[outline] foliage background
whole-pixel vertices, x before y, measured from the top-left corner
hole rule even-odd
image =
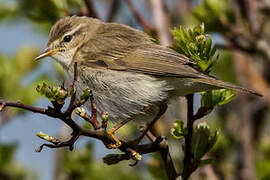
[[[172,39],[168,30],[181,25],[189,27],[205,22],[206,32],[210,33],[220,50],[220,57],[214,68],[214,75],[224,80],[250,87],[264,94],[264,99],[257,99],[240,95],[231,103],[220,108],[205,118],[213,129],[219,129],[220,133],[218,142],[211,152],[206,155],[215,159],[213,165],[208,165],[193,173],[192,179],[256,179],[270,179],[270,172],[269,113],[268,109],[269,99],[268,91],[269,83],[270,42],[269,23],[270,6],[268,0],[236,0],[169,0],[159,1],[163,6],[163,14],[157,14],[158,7],[154,6],[153,0],[117,0],[94,0],[90,1],[76,0],[0,0],[0,97],[9,100],[20,100],[27,104],[35,104],[39,106],[50,105],[47,101],[39,97],[33,88],[40,81],[60,82],[64,78],[61,69],[48,58],[38,63],[32,60],[45,46],[48,33],[51,26],[58,18],[68,15],[78,14],[82,15],[97,16],[106,21],[113,21],[129,25],[145,31],[159,40],[161,44],[167,46],[172,45]],[[128,167],[128,162],[123,162],[114,166],[105,166],[100,159],[108,152],[100,143],[87,139],[81,139],[73,153],[65,150],[53,150],[47,149],[39,154],[33,151],[42,142],[33,135],[40,130],[52,135],[59,136],[63,138],[68,134],[68,129],[62,126],[60,122],[42,116],[15,110],[8,110],[0,114],[0,179],[108,179],[161,179],[165,178],[158,155],[148,156],[134,168]],[[170,129],[175,119],[185,120],[185,107],[183,99],[173,103],[168,112],[157,125],[157,129],[164,135],[168,135],[171,151],[176,165],[180,168],[183,154],[178,142],[170,137]],[[127,126],[122,133],[122,137],[130,137],[134,131],[134,126]],[[89,12],[85,2],[93,3],[93,9]],[[196,101],[199,105],[200,96],[196,95]],[[139,13],[144,21],[137,17]],[[110,5],[117,2],[115,6]]]

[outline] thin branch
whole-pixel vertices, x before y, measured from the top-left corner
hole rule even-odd
[[[114,18],[116,14],[119,9],[118,7],[120,3],[120,1],[118,0],[113,0],[113,2],[111,4],[107,18],[107,22],[109,22],[113,21]]]
[[[92,91],[90,91],[90,95],[91,109],[91,115],[90,122],[94,128],[95,130],[99,128],[99,123],[97,119],[97,112],[96,107],[94,103],[94,99]]]
[[[5,108],[6,107],[14,107],[29,111],[36,113],[38,113],[48,115],[48,110],[41,108],[31,106],[23,104],[24,103],[18,102],[11,102],[5,101],[0,99],[0,102],[1,110]]]
[[[77,90],[77,83],[78,77],[77,66],[77,62],[75,62],[74,65],[74,76],[73,80],[72,89],[73,92],[71,98],[70,103],[65,113],[70,114],[71,114],[75,107],[75,102]]]
[[[158,144],[159,148],[159,150],[158,150],[161,156],[168,178],[169,179],[175,180],[179,176],[174,165],[172,158],[170,154],[168,145],[165,138],[164,138],[160,136],[156,137],[152,134],[150,130],[148,131],[147,131],[146,135],[151,142],[156,142]]]
[[[150,130],[148,131],[147,131],[146,135],[151,142],[153,142],[157,139],[156,138],[152,133]]]
[[[170,154],[168,145],[166,141],[161,141],[163,142],[159,143],[159,152],[163,161],[167,176],[168,176],[168,179],[173,180],[177,179],[178,175],[179,176],[176,171],[176,169],[173,162],[172,158]]]
[[[169,46],[172,44],[172,40],[170,31],[169,29],[170,25],[168,15],[168,13],[165,8],[165,2],[162,0],[151,0],[150,2],[151,2],[153,11],[153,15],[156,29],[157,29],[157,32],[160,39],[161,45],[165,46]]]
[[[87,16],[95,18],[99,18],[99,16],[94,7],[92,0],[84,0],[86,6],[88,11]]]
[[[44,146],[51,148],[57,148],[64,147],[68,146],[71,151],[74,149],[74,144],[79,137],[81,135],[77,134],[75,134],[70,138],[71,139],[65,142],[59,142],[51,144],[49,144],[45,143],[40,146],[40,147],[35,150],[37,152],[41,152]]]
[[[131,0],[126,0],[126,2],[130,9],[136,19],[146,32],[152,34],[153,31],[154,33],[154,29],[144,18],[135,7]]]
[[[260,30],[260,26],[257,16],[256,9],[255,5],[256,1],[250,0],[241,0],[243,1],[242,5],[243,4],[245,8],[246,15],[248,18],[251,32],[255,35],[259,35]],[[239,3],[239,0],[238,1]]]
[[[187,134],[185,137],[185,146],[184,167],[182,176],[183,180],[184,180],[188,179],[191,174],[195,169],[192,167],[193,162],[192,162],[193,160],[191,148],[192,137],[193,131],[194,116],[193,107],[193,103],[194,95],[192,94],[186,96],[188,106],[187,117]]]
[[[193,116],[193,121],[197,120],[205,116],[209,113],[209,110],[205,109],[207,108],[201,107],[200,107],[196,114]]]

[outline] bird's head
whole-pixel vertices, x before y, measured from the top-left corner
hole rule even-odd
[[[35,58],[37,60],[49,56],[53,58],[65,67],[69,67],[73,61],[73,58],[78,48],[88,39],[89,39],[100,23],[100,21],[96,19],[85,17],[81,17],[74,16],[68,17],[63,18],[56,22],[54,26],[52,27],[49,35],[49,39],[46,48],[42,54]]]

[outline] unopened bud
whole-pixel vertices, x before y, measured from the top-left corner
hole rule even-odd
[[[142,160],[142,156],[138,153],[135,151],[133,151],[131,155],[132,155],[132,159],[136,160],[137,161],[141,161]]]
[[[107,122],[109,118],[108,112],[103,112],[102,117],[101,115],[102,121],[103,122]]]
[[[4,104],[0,104],[0,112],[4,109],[5,105]]]
[[[80,97],[80,103],[83,104],[89,99],[90,95],[90,89],[89,88],[85,88],[82,93]]]
[[[40,132],[36,134],[38,137],[52,143],[58,143],[59,141],[59,140],[51,136],[49,136],[49,135],[42,132]]]
[[[205,35],[199,35],[195,37],[197,41],[202,41],[206,40],[206,39]]]
[[[83,117],[87,116],[87,114],[84,108],[82,107],[78,107],[75,109],[75,113],[80,116]]]

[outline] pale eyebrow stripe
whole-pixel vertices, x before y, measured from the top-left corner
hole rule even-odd
[[[67,35],[71,35],[78,31],[81,27],[85,25],[86,24],[81,24],[79,25],[71,31],[68,32],[63,35],[63,37]]]

